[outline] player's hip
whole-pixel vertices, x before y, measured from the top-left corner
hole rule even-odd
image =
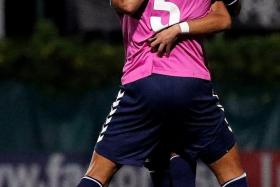
[[[199,104],[204,101],[215,102],[216,98],[213,95],[213,87],[211,81],[197,78],[189,77],[180,77],[164,75],[157,74],[153,74],[149,76],[141,79],[129,84],[122,86],[128,95],[135,97],[143,103],[150,107],[154,109],[160,110],[167,109],[173,109],[180,110]]]

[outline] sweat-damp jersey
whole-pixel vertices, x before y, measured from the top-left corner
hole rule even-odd
[[[205,16],[211,8],[211,0],[147,0],[144,4],[134,16],[120,15],[121,25],[123,34],[125,53],[125,62],[123,70],[122,84],[126,84],[148,76],[153,73],[173,76],[186,77],[192,77],[210,80],[210,74],[206,66],[205,61],[202,40],[198,38],[192,37],[180,39],[176,45],[172,50],[169,56],[164,56],[160,57],[151,51],[151,48],[148,44],[147,39],[151,38],[155,33],[169,26],[180,22],[198,18]]]

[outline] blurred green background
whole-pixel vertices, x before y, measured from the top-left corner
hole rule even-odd
[[[19,38],[13,37],[5,38],[0,41],[0,75],[1,79],[0,88],[1,113],[0,120],[2,128],[0,135],[1,140],[0,149],[6,151],[12,150],[57,151],[74,151],[86,152],[94,142],[104,118],[110,107],[118,88],[123,62],[123,50],[121,42],[109,42],[98,39],[86,40],[81,36],[62,36],[51,21],[40,20],[36,25],[33,33],[28,38]],[[280,40],[280,34],[274,33],[263,35],[228,37],[223,34],[208,39],[205,46],[215,85],[228,113],[228,117],[237,133],[241,145],[245,148],[271,148],[278,149],[280,144],[279,127],[280,122],[279,117],[280,100],[279,95],[280,66],[279,62]]]

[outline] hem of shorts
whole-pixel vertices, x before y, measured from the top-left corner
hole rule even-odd
[[[95,152],[104,157],[117,164],[118,165],[126,165],[140,167],[144,166],[144,162],[129,160],[119,160],[110,156],[108,156],[110,155],[106,153],[101,151],[96,148],[95,147]]]
[[[211,77],[210,73],[208,74],[202,74],[191,71],[185,71],[181,72],[177,71],[171,71],[163,70],[159,68],[153,68],[152,74],[153,73],[154,73],[166,75],[178,77],[190,77],[202,79],[206,80],[211,81]]]
[[[214,159],[203,161],[207,164],[210,165],[215,162],[219,160],[221,158],[227,153],[228,153],[228,151],[232,149],[236,144],[236,141],[234,141],[233,144],[230,145],[227,150],[222,150],[224,151],[218,152],[220,153],[216,155],[218,156]]]

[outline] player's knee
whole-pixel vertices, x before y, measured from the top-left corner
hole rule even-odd
[[[244,170],[241,164],[238,151],[236,146],[235,145],[232,149],[221,158],[210,165],[210,167],[215,174],[220,184],[222,184],[237,177],[241,176],[244,172]]]
[[[112,176],[118,169],[118,165],[112,161],[96,153],[94,153],[89,167],[86,173],[86,176],[88,176],[97,180],[101,182],[103,185],[108,183],[110,180]]]

